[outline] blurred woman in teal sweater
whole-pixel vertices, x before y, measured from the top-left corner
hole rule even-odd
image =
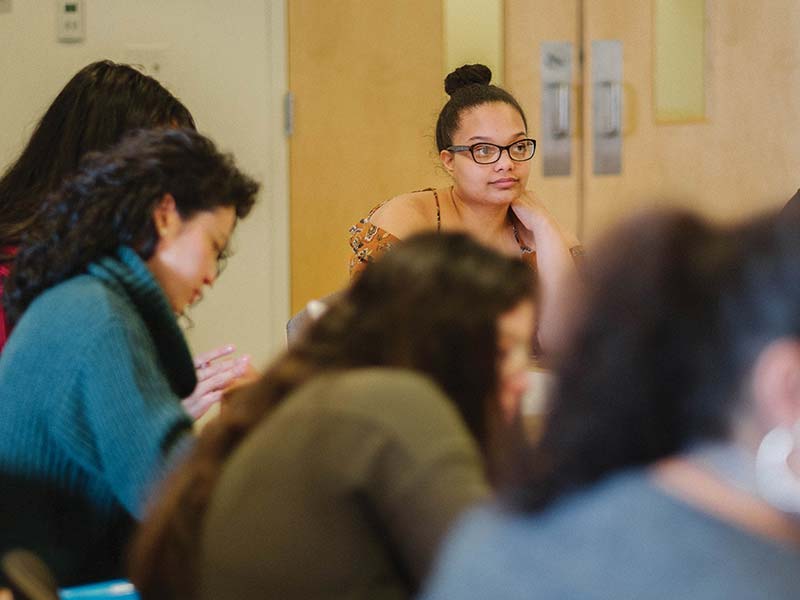
[[[8,315],[16,328],[0,359],[0,476],[4,479],[0,499],[0,553],[12,547],[27,547],[44,557],[63,586],[117,576],[131,525],[141,516],[148,490],[191,439],[191,419],[179,402],[196,386],[194,364],[176,317],[202,296],[202,290],[213,283],[237,220],[250,212],[259,185],[237,170],[230,157],[220,154],[210,140],[188,129],[163,129],[134,133],[110,151],[88,156],[77,173],[44,205],[47,234],[23,244],[3,294]]]

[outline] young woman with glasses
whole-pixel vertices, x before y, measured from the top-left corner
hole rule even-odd
[[[464,65],[445,77],[445,90],[451,97],[441,110],[436,127],[436,142],[442,164],[454,182],[449,188],[429,189],[400,195],[381,204],[351,228],[351,277],[356,275],[371,261],[400,240],[420,231],[431,230],[465,231],[483,243],[507,255],[520,257],[532,267],[538,275],[541,292],[541,315],[537,338],[545,353],[553,347],[559,336],[558,312],[569,287],[565,282],[575,270],[574,255],[582,253],[578,241],[563,230],[554,218],[526,187],[537,142],[529,137],[525,115],[518,102],[506,90],[490,84],[491,72],[485,65]]]

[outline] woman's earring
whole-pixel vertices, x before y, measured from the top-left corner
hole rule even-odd
[[[774,507],[786,512],[800,514],[800,478],[790,467],[788,461],[797,444],[796,434],[800,429],[800,423],[793,428],[779,427],[771,430],[763,439],[759,446],[756,458],[756,475],[758,490],[762,498]]]

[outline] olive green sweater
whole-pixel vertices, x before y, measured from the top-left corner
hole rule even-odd
[[[262,598],[301,599],[344,598],[378,600],[411,598],[425,575],[446,532],[460,514],[488,494],[482,462],[475,443],[451,401],[427,379],[405,370],[370,369],[320,376],[294,392],[249,435],[227,463],[206,516],[200,567],[200,598],[220,600]]]

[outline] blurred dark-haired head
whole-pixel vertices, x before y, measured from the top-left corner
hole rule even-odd
[[[532,480],[521,496],[528,508],[541,508],[557,496],[593,482],[617,470],[649,464],[702,443],[729,439],[735,422],[748,403],[748,381],[757,358],[768,345],[781,337],[800,339],[800,216],[770,214],[733,226],[716,226],[687,211],[650,213],[631,220],[608,235],[592,255],[587,272],[589,280],[584,308],[576,319],[566,351],[558,368],[558,383],[543,438],[534,458]]]
[[[232,207],[237,218],[245,217],[251,211],[259,185],[239,171],[230,155],[220,153],[211,140],[191,129],[162,128],[134,131],[111,149],[86,155],[76,173],[45,201],[41,214],[46,227],[44,236],[34,235],[24,238],[4,294],[9,321],[15,322],[38,294],[57,283],[83,271],[88,264],[104,256],[111,255],[121,246],[131,247],[146,261],[152,256],[160,237],[154,222],[154,211],[168,194],[182,220],[187,220],[199,213],[223,207]]]
[[[76,169],[81,157],[88,152],[108,149],[131,129],[171,126],[195,129],[194,120],[185,106],[157,81],[130,66],[101,60],[88,65],[75,74],[57,96],[40,120],[23,152],[0,179],[0,247],[18,246],[25,231],[35,228],[36,215],[46,195],[57,188],[65,177]]]
[[[495,400],[498,383],[497,367],[498,319],[524,301],[533,302],[535,281],[529,269],[522,261],[501,256],[465,235],[426,233],[405,240],[365,270],[348,291],[310,330],[307,337],[299,346],[298,352],[312,352],[334,343],[342,346],[341,353],[352,366],[378,365],[404,367],[428,374],[455,402],[476,438],[483,443],[487,439],[486,421],[487,399]]]

